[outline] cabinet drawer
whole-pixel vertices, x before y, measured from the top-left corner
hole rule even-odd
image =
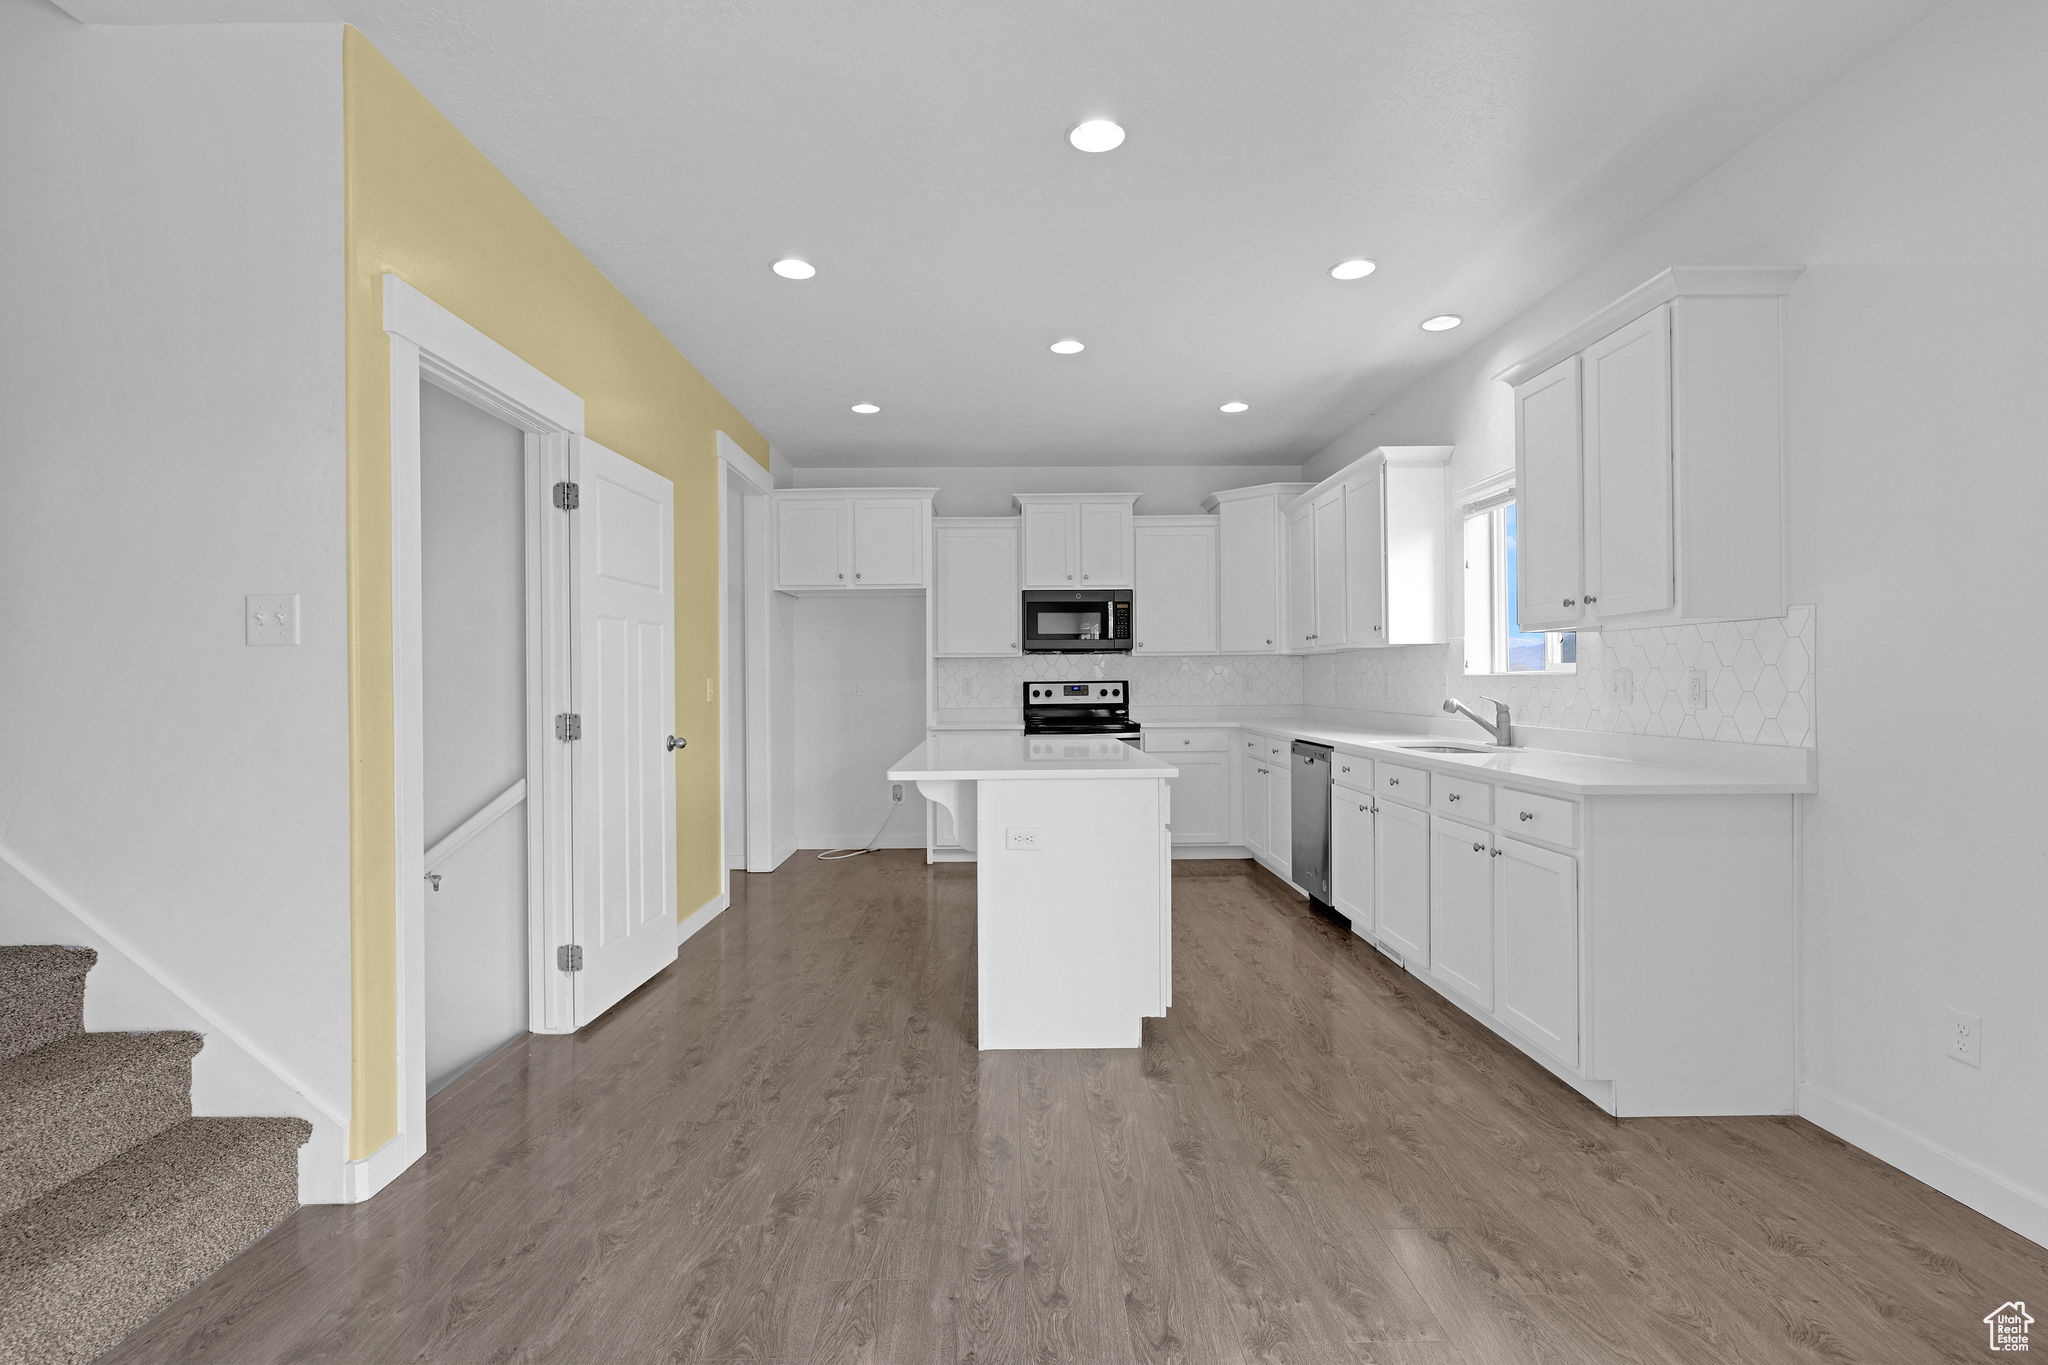
[[[1336,785],[1345,786],[1370,792],[1374,785],[1374,765],[1371,759],[1338,751],[1333,755],[1332,766],[1333,781]]]
[[[1219,729],[1147,729],[1142,732],[1144,749],[1149,752],[1172,753],[1201,752],[1206,753],[1227,752],[1229,748],[1229,733]]]
[[[1491,820],[1493,790],[1488,784],[1436,773],[1431,792],[1431,808],[1448,815],[1483,823]]]
[[[1413,805],[1427,807],[1430,799],[1430,773],[1426,770],[1377,761],[1375,765],[1375,791],[1390,799]]]
[[[1578,804],[1567,800],[1504,788],[1498,792],[1495,821],[1504,831],[1558,845],[1576,847]]]

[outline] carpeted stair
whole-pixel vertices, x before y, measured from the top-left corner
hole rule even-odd
[[[297,1208],[297,1150],[311,1134],[309,1124],[298,1118],[193,1118],[190,1098],[191,1062],[204,1043],[194,1032],[88,1033],[81,1031],[86,977],[97,956],[91,949],[46,946],[0,946],[0,1365],[59,1365],[91,1361],[162,1307],[245,1249]]]

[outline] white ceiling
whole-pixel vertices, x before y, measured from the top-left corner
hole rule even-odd
[[[1299,463],[1380,402],[1560,282],[1622,231],[1784,117],[1936,6],[1925,0],[1032,0],[62,0],[88,22],[339,19],[354,23],[624,291],[793,463],[808,465]],[[1128,125],[1122,150],[1089,157],[1064,142],[1072,122],[1100,114]],[[1379,260],[1374,277],[1340,285],[1324,271],[1353,254]],[[818,277],[793,284],[767,270],[784,253],[810,258]],[[1431,336],[1415,324],[1442,310],[1464,314],[1463,329]],[[1066,334],[1088,342],[1083,356],[1056,358],[1045,347]]]

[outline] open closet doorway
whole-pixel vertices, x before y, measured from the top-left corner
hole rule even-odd
[[[527,813],[526,432],[425,381],[420,385],[424,834],[426,845],[426,1091],[429,1097],[502,1045],[528,1032],[527,976],[530,848]]]
[[[778,623],[772,610],[777,597],[770,587],[768,533],[769,473],[722,430],[716,437],[719,474],[719,546],[721,653],[721,820],[726,880],[722,900],[730,900],[730,871],[770,872],[788,855],[793,825],[782,808],[792,803],[789,706],[792,693],[788,678],[776,679],[770,663],[778,625],[786,638],[790,624],[784,596],[784,619]]]

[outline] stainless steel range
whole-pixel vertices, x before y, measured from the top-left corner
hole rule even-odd
[[[1125,680],[1096,680],[1084,682],[1028,682],[1023,685],[1023,728],[1026,736],[1085,736],[1118,738],[1136,747],[1141,741],[1141,727],[1129,714],[1129,686]]]

